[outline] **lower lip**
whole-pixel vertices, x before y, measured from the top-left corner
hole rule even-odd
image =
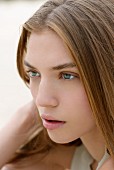
[[[43,125],[46,129],[53,130],[58,128],[65,124],[65,122],[63,121],[59,121],[61,122],[57,121],[54,121],[50,122],[44,119],[43,120]]]

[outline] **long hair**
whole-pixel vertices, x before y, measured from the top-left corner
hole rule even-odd
[[[114,156],[114,0],[49,0],[42,6],[36,12],[23,26],[22,33],[19,41],[17,53],[17,65],[18,71],[21,77],[28,86],[29,82],[29,79],[24,69],[23,61],[27,51],[27,43],[32,32],[33,31],[39,32],[46,29],[50,29],[54,31],[61,37],[68,49],[78,68],[80,75],[80,77],[85,89],[97,125],[101,131],[105,139],[107,147],[110,153]]]

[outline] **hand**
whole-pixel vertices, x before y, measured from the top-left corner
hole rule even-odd
[[[12,120],[12,124],[14,121],[14,123],[16,127],[16,129],[20,131],[22,133],[20,133],[21,135],[27,133],[25,134],[29,133],[27,134],[32,134],[31,131],[34,131],[34,127],[35,129],[38,128],[39,124],[37,124],[41,122],[40,119],[37,108],[33,100],[31,101],[22,107],[18,109],[16,113],[15,112],[14,116]],[[17,129],[18,126],[19,129]]]
[[[0,165],[0,169],[4,165],[13,157],[16,150],[28,140],[31,135],[34,135],[34,132],[39,129],[40,128],[38,128],[40,124],[38,120],[39,118],[38,111],[36,107],[36,106],[32,100],[31,102],[30,102],[19,109],[18,110],[4,126],[0,130]]]
[[[19,138],[19,135],[22,139],[26,139],[24,143],[24,145],[29,138],[30,141],[32,137],[33,138],[38,132],[42,130],[42,122],[39,115],[38,110],[33,100],[32,101],[28,103],[19,109],[15,115],[16,116],[16,120],[18,120],[17,124],[19,124],[17,125],[19,126],[15,125],[20,128],[17,129],[17,134]]]

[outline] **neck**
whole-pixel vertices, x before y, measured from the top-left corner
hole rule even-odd
[[[101,160],[105,153],[105,143],[103,137],[97,127],[96,128],[87,134],[85,136],[81,137],[81,139],[83,143],[87,149],[88,151],[91,155],[95,161],[99,162]]]

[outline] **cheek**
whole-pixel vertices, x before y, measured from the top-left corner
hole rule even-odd
[[[38,86],[36,82],[30,80],[30,85],[29,86],[33,99],[35,100],[37,96],[38,90]]]
[[[61,100],[63,101],[67,111],[68,110],[70,111],[71,109],[72,113],[73,113],[80,116],[87,116],[85,115],[92,117],[92,115],[93,117],[92,112],[88,99],[84,89],[82,85],[80,84],[81,85],[73,88],[72,87],[72,91],[71,89],[65,93],[64,94],[63,96],[65,97]]]
[[[82,87],[82,90],[79,95],[79,96],[78,100],[77,98],[78,106],[84,110],[84,108],[86,112],[91,113],[92,113],[92,112],[88,99],[84,89]]]

